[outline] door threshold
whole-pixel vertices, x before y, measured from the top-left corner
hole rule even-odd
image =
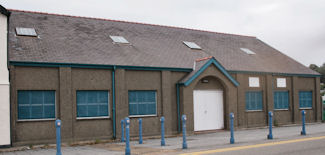
[[[212,130],[208,130],[198,131],[194,131],[194,134],[202,134],[213,133],[223,131],[225,131],[225,129],[216,129]]]

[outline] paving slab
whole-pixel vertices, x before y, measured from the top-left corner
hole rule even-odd
[[[273,140],[267,140],[268,128],[246,129],[235,130],[235,144],[229,144],[230,132],[225,130],[218,131],[214,133],[206,133],[187,136],[187,141],[188,149],[182,150],[182,137],[165,138],[166,146],[160,146],[160,139],[145,139],[142,144],[138,144],[138,141],[130,141],[131,149],[131,154],[142,155],[147,155],[176,154],[199,151],[212,149],[223,148],[247,145],[274,142],[285,140],[302,138],[314,136],[325,136],[325,123],[318,123],[314,124],[307,124],[306,126],[307,136],[300,136],[301,126],[297,125],[292,126],[278,127],[273,127]],[[125,147],[125,143],[117,142],[112,142],[108,143],[104,143],[81,146],[66,146],[62,147],[62,155],[81,155],[85,154],[98,155],[120,155],[124,154]],[[7,155],[22,155],[29,154],[34,155],[55,154],[55,148],[40,148],[36,149],[8,152],[1,152],[0,154]]]

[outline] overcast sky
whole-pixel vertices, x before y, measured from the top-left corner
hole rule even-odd
[[[325,0],[0,0],[0,4],[9,9],[14,9],[45,12],[80,16],[95,17],[147,23],[173,26],[228,33],[255,36],[270,45],[307,66],[312,63],[319,65],[325,63]]]

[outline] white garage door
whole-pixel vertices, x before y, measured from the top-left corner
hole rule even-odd
[[[194,103],[194,131],[201,131],[208,130],[223,129],[224,127],[224,123],[223,102],[223,91],[221,90],[195,90],[193,91]]]

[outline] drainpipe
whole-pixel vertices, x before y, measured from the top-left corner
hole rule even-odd
[[[178,132],[179,134],[181,129],[180,122],[181,124],[180,119],[180,94],[179,93],[180,89],[179,91],[180,87],[179,89],[180,84],[178,82],[176,85],[176,90],[177,104],[177,116],[178,128]]]
[[[112,103],[113,101],[112,109],[113,115],[112,113],[113,121],[113,139],[116,139],[116,119],[115,114],[116,116],[115,112],[116,114],[115,109],[115,74],[116,66],[113,66],[112,75]]]

